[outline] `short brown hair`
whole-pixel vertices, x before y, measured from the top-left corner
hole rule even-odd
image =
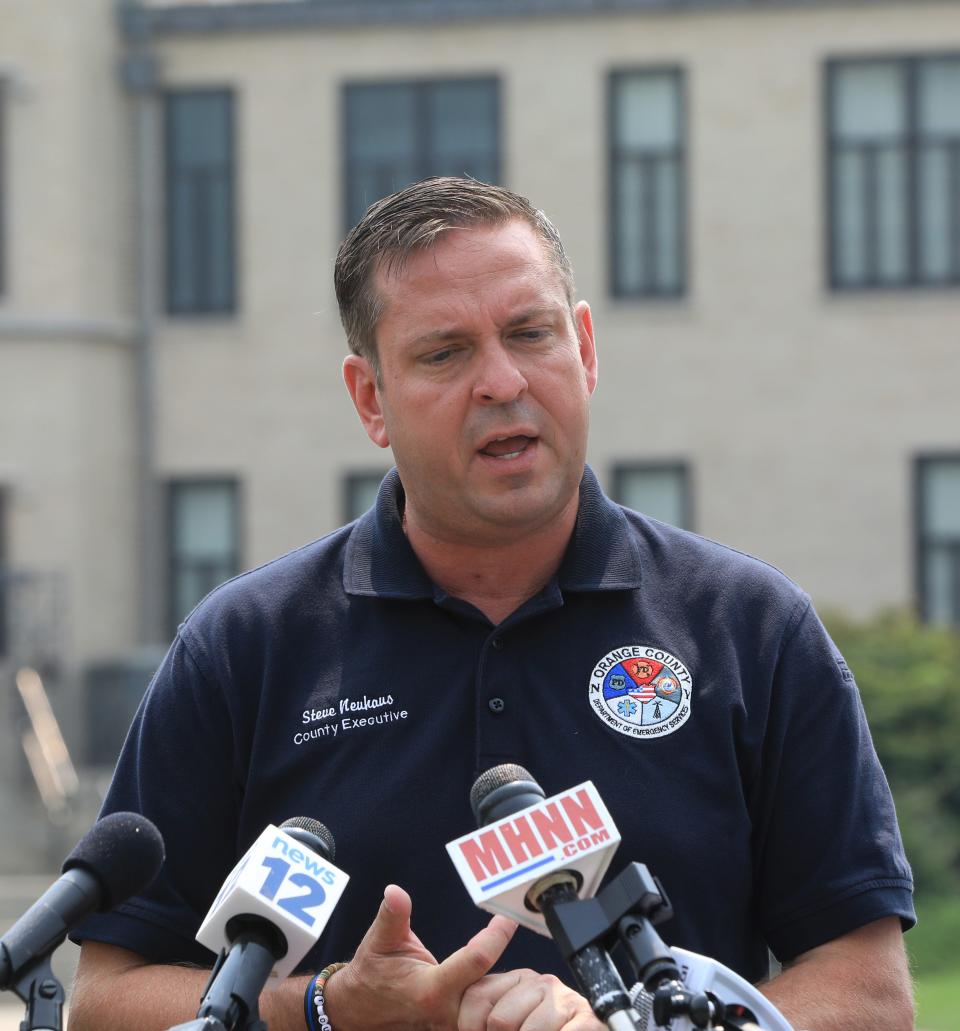
[[[527,223],[546,245],[548,254],[562,278],[568,301],[572,304],[574,288],[572,268],[556,228],[541,210],[535,209],[527,199],[503,187],[484,183],[468,177],[432,177],[411,185],[374,203],[342,242],[336,258],[334,280],[341,318],[351,351],[369,360],[380,380],[375,331],[384,306],[373,285],[374,272],[384,263],[389,271],[400,271],[410,253],[432,247],[442,234],[452,229],[483,225],[498,226],[517,218]]]

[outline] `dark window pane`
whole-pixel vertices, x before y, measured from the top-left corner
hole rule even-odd
[[[6,84],[0,74],[0,295],[4,294],[6,287],[7,272],[6,263],[7,259],[6,248],[6,213],[8,206],[8,201],[5,172],[6,160]]]
[[[232,305],[234,244],[233,237],[232,193],[229,181],[226,177],[211,175],[204,184],[204,200],[208,213],[209,225],[207,261],[208,275],[207,281],[210,305],[213,310],[229,310]]]
[[[173,313],[228,312],[234,308],[235,256],[233,144],[233,96],[225,90],[170,94],[166,101],[167,307]]]
[[[921,595],[921,609],[925,618],[933,622],[960,625],[960,458],[923,459],[918,463],[919,497],[918,529]]]
[[[7,655],[9,638],[8,629],[8,607],[10,603],[12,576],[8,563],[6,551],[7,533],[7,489],[0,485],[0,660]]]
[[[960,57],[912,58],[838,62],[828,68],[831,214],[831,280],[838,287],[881,287],[960,283]]]
[[[208,592],[239,571],[238,511],[237,484],[229,480],[173,482],[169,489],[169,539],[171,623],[173,629]]]
[[[477,178],[488,180],[495,171],[495,159],[497,147],[496,91],[486,82],[465,82],[436,85],[426,92],[427,111],[426,115],[429,132],[429,150],[432,167],[428,174],[472,175]]]
[[[350,84],[345,88],[344,107],[346,142],[346,215],[349,226],[355,225],[369,205],[381,197],[430,175],[468,175],[495,183],[499,175],[499,129],[497,83],[493,79],[419,82]]]
[[[416,177],[417,123],[417,91],[410,85],[381,86],[360,85],[348,87],[346,93],[348,212],[351,226],[356,223],[371,203],[413,181]]]
[[[882,282],[894,284],[903,281],[909,274],[907,210],[908,206],[906,156],[902,149],[884,148],[877,151],[875,158],[875,186],[876,206],[873,214],[876,221],[877,233],[876,249],[878,278]]]
[[[957,161],[958,148],[949,148],[944,145],[930,145],[922,150],[919,156],[919,186],[918,195],[920,230],[920,262],[921,276],[929,282],[946,281],[955,270],[953,251],[955,247],[953,229],[957,222],[955,214],[960,200],[951,193]]]
[[[687,529],[691,528],[688,476],[686,464],[643,464],[616,468],[614,475],[614,499],[620,503],[649,517]]]
[[[615,242],[615,261],[617,293],[639,293],[650,277],[650,269],[646,266],[644,242],[649,236],[650,227],[644,223],[647,207],[644,200],[646,194],[645,183],[648,178],[642,162],[623,160],[619,161],[614,172],[614,203],[616,217],[614,236]]]
[[[613,290],[616,295],[667,295],[680,293],[684,288],[683,219],[683,180],[684,174],[681,76],[673,71],[631,73],[615,73],[610,80],[611,128],[611,168],[610,172]]]
[[[626,149],[658,152],[677,146],[680,142],[678,79],[673,72],[640,72],[617,77],[615,132],[618,145]]]
[[[656,286],[663,292],[678,292],[681,288],[681,260],[679,230],[681,221],[680,198],[680,161],[675,158],[664,158],[657,161],[655,172],[655,230]]]
[[[852,284],[865,280],[867,275],[866,230],[867,219],[866,162],[863,153],[846,149],[834,156],[833,192],[835,200],[835,214],[833,226],[833,248],[835,264],[835,276],[841,283]]]
[[[201,92],[189,94],[171,94],[168,99],[170,124],[169,133],[169,143],[178,169],[219,168],[228,158],[231,148],[229,114],[230,95],[222,92]]]
[[[344,482],[344,523],[349,522],[357,518],[374,505],[385,472],[349,473]]]
[[[902,65],[896,62],[871,62],[838,67],[836,75],[833,102],[835,132],[847,142],[899,140],[906,131],[907,121],[905,75]]]
[[[918,70],[919,112],[920,128],[923,133],[933,135],[960,136],[960,58],[926,60],[921,63]]]

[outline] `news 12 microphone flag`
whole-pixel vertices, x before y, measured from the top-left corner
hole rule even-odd
[[[587,781],[516,813],[489,824],[446,845],[448,853],[473,902],[486,911],[507,916],[528,929],[550,936],[543,917],[525,904],[525,895],[531,886],[555,870],[574,870],[582,880],[578,895],[582,898],[594,896],[621,840],[619,833],[595,786]]]
[[[276,826],[268,825],[228,876],[196,935],[196,940],[215,953],[231,945],[227,924],[235,916],[247,914],[261,916],[281,930],[287,941],[287,952],[274,966],[270,976],[282,979],[288,976],[321,935],[349,880],[349,876],[322,856],[314,852]]]

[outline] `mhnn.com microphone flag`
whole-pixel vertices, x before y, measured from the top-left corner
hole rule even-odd
[[[528,889],[556,870],[573,871],[581,883],[577,894],[582,898],[594,895],[622,839],[593,782],[588,781],[490,823],[446,845],[447,850],[473,902],[486,911],[507,916],[523,926],[549,937],[543,915],[530,907],[525,900]]]

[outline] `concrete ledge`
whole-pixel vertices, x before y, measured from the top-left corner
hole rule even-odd
[[[273,0],[246,2],[159,4],[140,6],[125,3],[119,10],[121,29],[130,41],[143,40],[153,35],[176,35],[370,25],[381,24],[434,23],[564,17],[636,12],[676,12],[718,9],[757,9],[827,6],[866,7],[903,2],[899,0]]]
[[[133,322],[70,316],[26,315],[0,315],[0,341],[11,339],[28,340],[75,341],[132,345],[136,339],[136,331]]]

